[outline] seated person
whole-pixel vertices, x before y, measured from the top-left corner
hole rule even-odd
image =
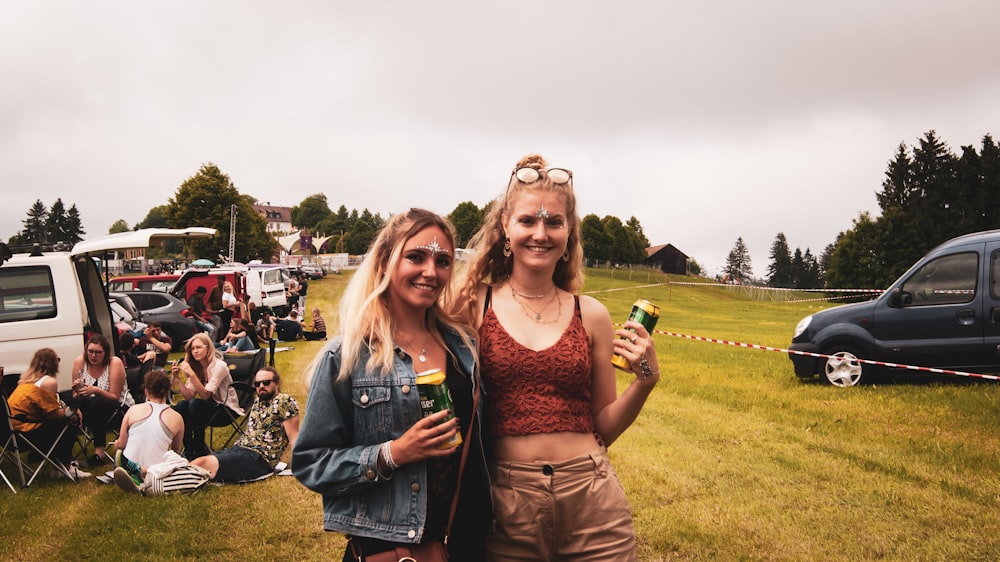
[[[145,351],[141,352],[136,344],[136,340],[133,334],[129,332],[123,332],[119,338],[119,344],[120,356],[126,368],[141,366],[144,362],[154,360],[156,356],[156,351]]]
[[[220,344],[219,349],[223,351],[253,351],[259,349],[259,343],[255,329],[250,324],[246,318],[241,317],[232,319],[232,327],[229,332]]]
[[[289,313],[288,317],[277,321],[275,327],[275,331],[279,340],[284,341],[295,341],[303,336],[304,331],[301,322],[299,321],[297,311],[293,309]]]
[[[188,300],[187,303],[190,309],[191,316],[195,321],[200,330],[213,337],[216,329],[215,325],[211,323],[212,319],[212,315],[207,311],[205,301],[207,291],[204,286],[199,286]]]
[[[83,415],[85,428],[90,430],[96,452],[86,460],[88,467],[97,467],[109,463],[112,459],[106,454],[107,431],[112,428],[110,423],[116,412],[123,412],[136,403],[134,397],[129,390],[124,363],[114,352],[108,339],[103,334],[95,334],[88,339],[85,346],[85,352],[74,360],[72,371],[74,377],[72,395]]]
[[[139,351],[154,351],[156,354],[155,365],[158,367],[165,367],[170,353],[172,350],[172,339],[162,331],[162,326],[160,322],[155,320],[149,322],[142,336],[137,343]]]
[[[261,341],[268,341],[275,337],[275,322],[269,309],[263,308],[261,312],[261,315],[256,324],[256,330],[258,337]]]
[[[73,479],[92,477],[91,473],[80,470],[76,463],[71,462],[72,452],[81,419],[80,414],[67,406],[58,398],[56,377],[59,367],[59,358],[52,348],[43,348],[36,351],[26,371],[20,375],[17,386],[7,400],[10,412],[14,419],[10,420],[14,430],[22,432],[37,447],[43,451],[48,451],[68,423],[70,428],[61,437],[50,455],[51,459],[61,464]],[[32,450],[28,458],[42,459]],[[25,419],[17,419],[20,415]]]
[[[231,416],[236,417],[243,415],[228,366],[221,356],[217,354],[211,339],[205,333],[198,333],[191,337],[185,345],[185,359],[173,365],[170,372],[172,384],[183,396],[183,400],[173,406],[184,419],[184,454],[189,460],[208,454],[208,449],[205,443],[205,431],[209,422],[216,412],[224,408],[229,410]]]
[[[199,457],[191,461],[191,465],[206,469],[215,482],[244,482],[254,480],[273,472],[284,451],[294,445],[299,429],[299,410],[296,400],[288,394],[280,393],[280,375],[274,367],[263,367],[255,374],[254,383],[256,398],[248,414],[244,433],[238,438],[233,447],[221,450],[209,455]]]
[[[127,491],[139,491],[146,475],[146,468],[157,463],[163,462],[165,453],[169,450],[180,452],[184,433],[184,423],[181,415],[171,408],[167,401],[171,393],[171,382],[169,376],[161,369],[156,368],[145,375],[144,384],[145,401],[130,408],[124,416],[117,441],[115,442],[117,467],[114,472],[115,483]]]
[[[327,335],[325,321],[322,317],[319,308],[313,308],[312,313],[312,331],[307,331],[303,333],[304,338],[309,341],[322,340],[326,339]]]

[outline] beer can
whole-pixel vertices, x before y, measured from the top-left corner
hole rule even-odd
[[[659,307],[648,301],[643,299],[639,299],[634,303],[631,311],[628,317],[629,321],[634,320],[642,324],[651,335],[659,318]],[[615,353],[611,360],[612,364],[618,369],[626,371],[632,371],[629,360]]]
[[[453,402],[451,398],[445,375],[440,369],[433,369],[416,374],[416,380],[423,417],[445,410],[453,411],[445,421],[454,418]],[[438,446],[439,449],[447,449],[459,445],[462,441],[461,432],[456,432],[454,437]]]

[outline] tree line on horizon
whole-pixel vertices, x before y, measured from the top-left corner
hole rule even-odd
[[[955,154],[931,129],[912,148],[901,142],[888,164],[880,190],[875,193],[882,214],[876,218],[867,212],[860,213],[850,229],[840,232],[831,244],[827,245],[817,260],[807,247],[804,253],[798,248],[791,254],[785,235],[779,231],[772,245],[765,283],[770,286],[792,288],[886,288],[932,248],[954,237],[970,233],[1000,228],[1000,147],[989,134],[984,135],[979,149],[971,145],[962,145],[960,154]],[[752,269],[748,249],[740,236],[727,258],[725,273],[733,279],[752,280]]]
[[[724,270],[727,278],[785,288],[860,287],[885,288],[933,246],[962,234],[1000,227],[996,214],[1000,208],[1000,148],[990,135],[984,135],[980,149],[963,145],[958,156],[931,129],[912,148],[901,142],[887,166],[881,190],[875,193],[882,213],[877,219],[864,211],[817,258],[809,248],[792,250],[784,233],[778,232],[770,250],[766,279],[753,280],[749,250],[740,236],[729,253]],[[267,231],[267,221],[252,209],[258,200],[239,191],[228,175],[209,162],[182,183],[164,205],[153,207],[133,228],[205,226],[218,229],[220,236],[210,240],[168,243],[163,249],[150,251],[150,257],[182,256],[215,259],[228,253],[231,216],[236,215],[235,260],[273,260],[279,253],[278,243]],[[328,251],[362,255],[387,220],[368,209],[348,211],[344,205],[333,211],[324,193],[312,194],[291,208],[291,223],[318,236],[330,236]],[[613,265],[642,264],[650,243],[635,215],[623,223],[618,217],[589,214],[581,219],[582,241],[587,262]],[[10,246],[79,242],[85,232],[75,203],[67,209],[60,198],[48,209],[39,199],[28,211],[22,230],[10,238]],[[464,247],[481,224],[493,201],[480,207],[470,201],[460,202],[447,216],[456,228],[459,247]],[[108,231],[112,233],[131,229],[124,219],[117,220]],[[695,259],[689,259],[688,272],[698,276],[703,270]]]

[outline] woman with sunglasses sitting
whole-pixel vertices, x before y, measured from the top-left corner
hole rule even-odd
[[[496,200],[478,233],[470,240],[471,258],[454,305],[478,329],[480,362],[486,399],[487,427],[492,439],[493,489],[496,530],[487,540],[488,560],[637,560],[633,522],[624,493],[605,451],[633,422],[659,378],[656,355],[649,333],[637,322],[627,322],[624,329],[615,330],[608,310],[594,298],[578,294],[583,279],[581,233],[570,171],[548,167],[540,155],[529,155],[516,164],[504,196]],[[617,395],[612,353],[620,353],[633,363],[636,376],[621,396]]]

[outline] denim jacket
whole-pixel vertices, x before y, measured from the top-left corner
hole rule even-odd
[[[427,473],[425,461],[400,466],[388,480],[379,477],[376,465],[380,444],[397,438],[422,417],[412,358],[398,347],[391,374],[369,373],[364,368],[370,353],[363,347],[358,365],[347,382],[335,383],[341,362],[342,337],[336,336],[322,351],[311,382],[304,417],[292,454],[292,469],[295,476],[304,486],[323,495],[324,530],[402,543],[418,543],[423,537],[427,507]],[[446,346],[456,355],[464,373],[474,373],[474,352],[463,345],[460,337],[446,328],[441,328]],[[468,455],[485,455],[481,439],[477,439]],[[480,406],[478,416],[481,429],[484,409]],[[478,388],[480,382],[475,372],[472,383]]]

